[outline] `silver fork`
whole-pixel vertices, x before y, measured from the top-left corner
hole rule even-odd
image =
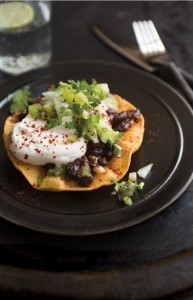
[[[184,94],[191,104],[193,104],[193,91],[174,62],[171,60],[169,55],[152,21],[148,20],[149,21],[140,21],[136,22],[136,21],[132,23],[136,39],[141,53],[146,60],[151,64],[164,66],[168,68],[173,76],[176,82],[184,93]]]

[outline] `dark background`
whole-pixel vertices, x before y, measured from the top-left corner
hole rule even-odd
[[[50,236],[46,234],[37,233],[16,226],[0,218],[0,241],[2,245],[0,254],[0,273],[9,275],[15,274],[13,281],[17,282],[18,288],[11,284],[11,280],[0,281],[0,292],[17,297],[24,290],[18,278],[19,272],[14,273],[13,269],[6,270],[6,266],[20,268],[21,275],[34,269],[45,270],[49,273],[70,271],[73,275],[82,274],[83,280],[87,270],[91,273],[89,278],[93,277],[92,272],[98,272],[102,277],[96,279],[95,283],[105,275],[102,271],[120,270],[124,271],[137,266],[143,273],[146,267],[146,271],[157,263],[157,268],[161,266],[158,262],[171,257],[164,265],[174,262],[172,255],[181,254],[193,247],[193,184],[191,184],[182,196],[166,210],[149,220],[132,228],[112,233],[95,236],[79,237],[70,237]],[[113,1],[86,1],[53,1],[52,31],[53,37],[53,53],[52,62],[63,60],[85,59],[111,61],[129,65],[131,64],[97,39],[92,32],[90,26],[93,20],[106,22],[109,26],[124,33],[131,40],[135,40],[130,24],[135,20],[152,19],[156,26],[166,46],[172,57],[178,65],[193,74],[193,2],[189,1],[136,1]],[[175,282],[173,291],[169,292],[166,287],[161,289],[162,281],[160,277],[160,296],[166,296],[187,289],[192,289],[193,281],[183,285],[180,277],[176,276],[179,284]],[[56,281],[51,284],[46,291],[42,288],[40,294],[49,296],[51,290],[52,299],[60,293],[56,286]],[[40,283],[35,290],[29,288],[22,294],[24,298],[38,292]],[[122,292],[117,289],[117,298],[122,299],[127,299],[127,295],[124,291],[124,284]],[[149,290],[153,289],[155,277],[149,276]],[[0,80],[5,80],[11,76],[0,72]],[[152,299],[154,293],[144,293],[144,299]],[[174,84],[167,75],[161,74],[162,78],[173,85]],[[142,298],[142,290],[140,293],[139,281],[136,294]],[[180,298],[176,295],[169,299],[184,299],[182,293]],[[187,278],[191,276],[193,270],[188,270],[186,274]],[[50,245],[52,253],[48,253],[48,248],[42,245]],[[66,295],[65,283],[64,290],[59,296]],[[68,293],[74,300],[76,293]],[[186,295],[191,298],[190,292]],[[52,284],[56,289],[51,289]],[[112,294],[110,299],[115,299]],[[137,299],[134,294],[132,299]],[[163,275],[167,278],[167,272]],[[104,299],[107,299],[108,291]]]

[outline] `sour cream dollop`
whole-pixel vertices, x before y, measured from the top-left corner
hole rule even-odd
[[[44,165],[48,163],[61,164],[65,164],[73,161],[77,158],[81,157],[86,153],[87,145],[86,140],[82,137],[78,138],[75,142],[69,143],[67,138],[73,134],[73,129],[67,129],[62,126],[58,126],[48,130],[45,129],[46,121],[37,119],[36,121],[28,115],[21,121],[15,124],[13,129],[11,133],[11,139],[10,150],[16,158],[23,162],[32,164],[33,165]]]

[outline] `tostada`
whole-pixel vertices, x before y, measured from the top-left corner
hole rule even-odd
[[[24,106],[21,105],[21,98],[17,109],[17,100],[12,105],[14,113],[6,119],[4,130],[4,139],[6,150],[10,159],[14,165],[25,177],[33,187],[40,190],[53,191],[88,191],[112,184],[113,180],[118,181],[123,178],[129,168],[132,154],[139,148],[142,142],[144,133],[144,119],[139,109],[126,100],[115,94],[110,93],[108,84],[104,83],[98,83],[94,79],[90,84],[83,80],[78,81],[70,80],[66,82],[61,82],[56,86],[50,88],[39,97],[32,99],[29,96]]]

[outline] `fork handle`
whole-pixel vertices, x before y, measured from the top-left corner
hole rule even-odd
[[[185,96],[191,105],[193,106],[193,91],[190,86],[185,79],[179,69],[175,64],[174,62],[169,62],[168,61],[167,66],[173,75],[176,82],[180,88],[183,92]]]
[[[193,75],[192,75],[186,71],[180,68],[179,69],[180,71],[183,76],[186,80],[191,86],[192,88],[193,86]]]

